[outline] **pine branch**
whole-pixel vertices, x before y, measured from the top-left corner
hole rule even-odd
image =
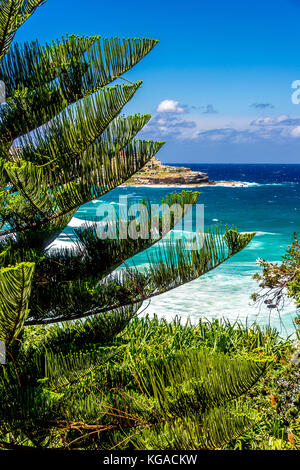
[[[220,265],[247,246],[255,234],[246,234],[235,236],[236,242],[232,244],[227,231],[223,234],[219,226],[205,233],[198,233],[193,241],[193,248],[199,248],[191,250],[191,242],[184,240],[177,241],[176,245],[165,243],[158,250],[149,256],[149,267],[141,271],[136,268],[130,268],[114,273],[103,280],[92,276],[86,280],[81,280],[58,284],[54,282],[44,285],[41,290],[35,290],[31,310],[31,317],[26,323],[27,325],[42,324],[48,324],[86,317],[140,302],[157,296],[198,278]]]
[[[142,365],[137,357],[133,365],[134,371],[139,371],[139,380],[148,399],[145,404],[151,403],[151,411],[152,417],[147,418],[153,425],[140,427],[140,433],[131,438],[130,442],[139,449],[216,449],[233,440],[257,423],[257,415],[247,407],[230,403],[245,394],[261,377],[272,362],[271,358],[261,361],[230,357],[228,354],[215,353],[207,349],[182,351],[170,357],[150,361]]]
[[[22,6],[23,0],[3,0],[0,5],[0,60],[8,51],[11,43],[16,32],[18,28],[18,15]]]
[[[19,183],[20,190],[25,192],[38,209],[36,213],[27,210],[27,217],[26,221],[21,220],[27,205],[21,195],[2,195],[2,211],[1,215],[3,220],[9,219],[12,227],[1,231],[0,236],[25,232],[30,229],[36,231],[44,225],[73,211],[79,206],[105,194],[126,181],[134,173],[138,171],[156,154],[163,144],[159,142],[152,142],[138,141],[129,145],[122,151],[121,155],[117,155],[112,159],[109,154],[98,155],[97,148],[91,148],[86,152],[80,177],[75,181],[68,182],[67,176],[70,172],[70,167],[66,167],[57,174],[52,174],[51,167],[46,168],[42,166],[38,167],[29,163],[24,163],[22,167],[15,165],[7,166],[10,177],[15,183]],[[46,218],[41,215],[47,213]]]
[[[43,4],[47,0],[1,0],[0,5],[0,61],[8,51],[16,33],[18,29],[34,12],[37,7]]]
[[[8,80],[8,99],[6,105],[0,107],[0,140],[12,144],[13,140],[45,124],[64,109],[75,102],[102,89],[130,69],[151,51],[158,41],[147,39],[133,39],[123,40],[122,45],[118,39],[105,39],[101,40],[96,37],[71,37],[43,48],[36,42],[26,45],[22,50],[17,45],[0,69],[0,77],[3,81]],[[12,77],[12,70],[17,71],[17,78]],[[52,81],[44,82],[50,77]],[[30,50],[30,46],[34,48],[34,52]]]
[[[0,269],[0,340],[2,341],[8,346],[16,339],[23,327],[25,320],[29,313],[28,306],[31,290],[31,285],[34,269],[34,263],[22,263],[13,267],[3,268]]]
[[[57,41],[50,44],[42,45],[37,40],[30,42],[25,42],[24,44],[14,43],[0,64],[0,77],[6,86],[6,96],[8,100],[14,97],[17,90],[26,89],[33,91],[50,83],[56,80],[59,86],[58,77],[73,67],[79,67],[80,63],[84,61],[84,55],[89,48],[99,39],[99,36],[80,36],[70,35],[60,41]]]

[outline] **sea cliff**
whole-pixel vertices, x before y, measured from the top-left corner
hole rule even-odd
[[[123,186],[145,186],[150,185],[185,186],[212,186],[216,185],[233,186],[240,186],[247,185],[246,183],[229,181],[210,181],[208,176],[206,173],[198,171],[194,171],[186,167],[178,167],[162,164],[162,162],[156,158],[154,158],[138,172],[126,182]]]

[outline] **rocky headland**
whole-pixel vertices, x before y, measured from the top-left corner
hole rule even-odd
[[[247,186],[247,184],[242,182],[220,181],[210,181],[207,174],[199,171],[194,171],[189,168],[172,166],[163,164],[157,158],[153,158],[147,165],[126,182],[123,186],[137,186],[158,185],[195,187],[200,186],[213,186],[217,185],[228,186]]]

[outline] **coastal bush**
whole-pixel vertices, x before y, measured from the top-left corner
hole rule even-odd
[[[294,232],[292,244],[287,247],[286,252],[282,259],[282,263],[274,263],[261,259],[258,260],[258,264],[262,271],[254,275],[254,279],[258,280],[260,290],[251,295],[256,302],[264,303],[270,310],[274,309],[281,310],[287,298],[292,299],[295,303],[298,310],[300,306],[300,241],[299,234],[295,233]]]
[[[276,263],[261,259],[257,261],[262,271],[254,276],[259,284],[259,290],[252,294],[252,299],[257,303],[265,306],[271,310],[275,310],[280,314],[287,301],[294,302],[296,309],[294,321],[296,341],[293,342],[292,354],[289,355],[290,359],[287,367],[277,367],[274,373],[274,381],[269,388],[273,403],[266,419],[265,425],[272,428],[270,424],[273,420],[273,435],[268,441],[263,448],[268,449],[287,449],[300,447],[300,408],[299,404],[300,378],[300,330],[299,326],[300,322],[299,308],[300,304],[300,279],[299,275],[300,261],[300,243],[299,234],[294,232],[291,245],[287,247],[286,252],[280,263]],[[246,445],[252,446],[251,438]]]
[[[113,339],[91,346],[80,347],[81,354],[75,353],[85,326],[76,324],[78,331],[77,341],[73,344],[72,353],[56,354],[58,326],[37,326],[25,329],[16,364],[22,386],[22,394],[18,395],[10,378],[10,385],[1,396],[1,412],[6,414],[5,426],[7,447],[11,446],[10,436],[27,446],[69,449],[177,449],[223,448],[240,449],[262,449],[274,446],[292,449],[299,448],[299,425],[295,411],[299,404],[299,370],[290,363],[292,348],[291,340],[281,338],[275,330],[254,325],[247,327],[237,324],[233,327],[226,322],[215,321],[183,324],[177,318],[173,322],[146,317],[135,318]],[[97,324],[96,316],[86,324],[87,331]],[[6,370],[6,377],[16,374],[11,364]],[[38,376],[37,386],[32,385]]]

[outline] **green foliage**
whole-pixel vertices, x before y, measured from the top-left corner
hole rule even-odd
[[[264,303],[270,309],[276,309],[279,311],[283,308],[286,298],[292,299],[296,305],[297,310],[300,306],[300,241],[298,233],[293,233],[293,241],[286,251],[281,263],[273,263],[266,260],[259,259],[258,264],[263,271],[254,275],[254,279],[259,283],[260,291],[253,293],[251,298],[258,303]],[[300,323],[299,313],[295,319],[296,333],[299,340],[300,335],[300,331],[298,327]]]
[[[151,319],[147,316],[143,318],[133,318],[123,334],[124,339],[129,345],[129,353],[131,357],[143,356],[145,362],[150,355],[154,359],[163,355],[167,358],[175,353],[179,350],[185,350],[186,348],[203,349],[208,349],[218,353],[227,354],[231,355],[235,357],[242,356],[249,356],[251,352],[259,356],[269,355],[281,358],[282,352],[282,346],[287,347],[290,342],[281,340],[277,331],[268,327],[262,328],[255,324],[248,328],[246,328],[238,322],[232,324],[228,321],[224,321],[215,320],[211,322],[200,319],[196,325],[192,325],[189,320],[184,326],[177,316],[171,323],[156,316]],[[135,338],[135,342],[131,342],[131,338]]]
[[[143,273],[128,267],[126,261],[141,251],[149,248],[171,230],[179,219],[172,215],[170,226],[165,228],[160,220],[158,232],[153,239],[124,240],[116,233],[116,239],[100,240],[95,226],[76,231],[78,243],[73,249],[52,251],[46,250],[71,219],[79,206],[101,196],[124,182],[150,160],[164,143],[135,140],[136,135],[150,119],[150,115],[120,116],[121,111],[141,86],[141,81],[130,84],[108,86],[147,55],[158,42],[151,39],[103,39],[98,36],[85,37],[72,35],[50,44],[41,45],[36,41],[22,45],[16,44],[7,50],[0,64],[0,76],[7,84],[7,100],[0,110],[0,142],[1,150],[0,172],[3,189],[0,195],[0,206],[2,263],[4,267],[16,263],[34,261],[36,265],[30,306],[30,315],[26,324],[48,324],[87,317],[93,314],[103,314],[144,300],[201,276],[244,248],[252,240],[253,234],[241,235],[234,229],[226,229],[224,238],[220,227],[213,228],[208,234],[196,234],[194,242],[178,242],[175,246],[164,242],[158,249],[149,252],[149,269]],[[175,203],[183,209],[182,217],[186,212],[185,205],[194,205],[199,193],[184,192],[169,194],[162,202],[169,207]],[[149,219],[153,216],[150,203],[146,203]],[[125,272],[116,271],[121,265],[126,266]]]
[[[4,342],[7,347],[17,338],[22,330],[25,321],[29,313],[28,307],[31,290],[31,283],[34,271],[34,263],[21,263],[15,266],[3,268],[0,269],[0,340]]]
[[[19,27],[30,17],[37,7],[43,4],[46,0],[1,0],[0,7],[0,61],[4,56],[8,52],[13,39]]]
[[[218,448],[245,431],[247,427],[253,425],[255,420],[252,414],[234,406],[225,405],[244,394],[260,377],[264,373],[266,366],[266,361],[256,362],[243,359],[235,359],[223,354],[202,349],[178,352],[170,359],[162,358],[154,362],[150,360],[148,364],[142,368],[136,365],[138,379],[146,395],[152,398],[155,410],[155,421],[151,427],[146,427],[146,431],[142,431],[132,440],[137,448],[158,449],[209,449]]]
[[[68,36],[50,44],[42,45],[37,41],[10,47],[16,31],[44,0],[0,0],[0,79],[6,83],[7,100],[0,108],[0,286],[0,339],[6,343],[8,354],[7,363],[0,368],[0,448],[19,446],[49,448],[109,448],[114,445],[122,447],[217,448],[230,441],[255,422],[254,412],[241,409],[237,401],[263,374],[270,359],[241,354],[235,360],[229,353],[241,341],[245,343],[244,333],[214,324],[208,328],[200,323],[197,329],[174,324],[164,332],[165,325],[154,320],[146,331],[147,320],[136,323],[135,317],[143,301],[191,281],[207,273],[246,247],[255,234],[241,234],[234,228],[217,226],[195,234],[193,240],[179,240],[175,244],[163,238],[197,201],[199,193],[188,191],[168,194],[162,201],[167,212],[174,203],[182,214],[171,214],[169,227],[164,224],[163,214],[154,215],[149,201],[144,201],[148,218],[146,227],[138,220],[132,224],[138,233],[144,228],[150,232],[153,216],[158,223],[154,237],[123,239],[117,227],[113,238],[99,238],[99,221],[75,231],[76,241],[71,249],[48,250],[51,244],[68,224],[79,206],[100,197],[126,181],[152,159],[164,143],[136,140],[137,135],[150,119],[149,115],[120,116],[124,107],[141,87],[141,81],[128,84],[113,83],[146,56],[158,42],[152,39],[103,39],[98,36]],[[255,349],[272,350],[274,346],[274,333],[254,332]],[[141,270],[134,267],[134,255],[148,249],[149,267]],[[165,341],[156,342],[161,333]]]
[[[110,270],[121,265],[125,259],[135,254],[141,250],[152,246],[157,240],[152,239],[136,241],[119,239],[117,234],[116,240],[98,240],[95,228],[90,228],[79,232],[80,249],[56,252],[47,255],[45,260],[41,262],[42,282],[37,284],[31,300],[31,315],[26,324],[47,324],[60,321],[81,318],[92,314],[104,312],[142,301],[191,281],[213,269],[231,257],[233,253],[227,243],[220,228],[216,227],[206,231],[208,235],[196,234],[194,240],[194,249],[190,250],[190,241],[180,240],[174,244],[168,241],[148,252],[149,266],[142,271],[133,266],[126,265],[122,270],[117,270],[107,276]],[[239,250],[245,246],[242,239]],[[163,236],[162,227],[158,238]],[[40,269],[38,265],[37,272],[38,277]]]
[[[281,341],[277,334],[271,330],[262,330],[257,327],[247,328],[237,324],[234,329],[227,323],[208,323],[200,321],[198,325],[182,325],[178,319],[170,323],[163,320],[134,317],[118,335],[105,338],[98,316],[84,321],[77,321],[66,325],[62,331],[55,325],[48,327],[37,326],[25,329],[15,364],[19,373],[18,379],[11,363],[2,370],[0,389],[1,442],[8,433],[13,432],[15,442],[30,442],[40,446],[82,449],[109,449],[115,446],[120,449],[144,448],[153,449],[171,448],[180,449],[219,448],[230,442],[234,447],[236,438],[242,434],[249,435],[249,427],[260,430],[263,426],[262,417],[263,401],[260,411],[248,394],[249,387],[254,385],[261,376],[267,377],[274,372],[267,364],[286,354],[290,343]],[[255,386],[259,390],[264,386],[264,379]],[[260,401],[265,396],[259,393]],[[85,342],[85,334],[89,340]]]

